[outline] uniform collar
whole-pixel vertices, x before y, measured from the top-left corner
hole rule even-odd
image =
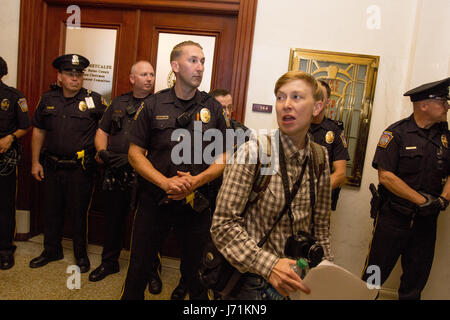
[[[130,91],[124,94],[119,97],[119,101],[130,101],[132,98],[132,91]]]
[[[72,98],[80,101],[84,100],[86,95],[87,95],[87,91],[86,89],[82,87],[78,93]],[[62,87],[57,88],[59,89],[53,90],[51,92],[51,96],[60,97],[64,98],[63,94],[63,90]]]
[[[188,107],[183,107],[183,105],[180,100],[177,96],[176,97],[175,91],[173,86],[169,91],[169,94],[165,96],[161,103],[172,104],[181,109],[184,110],[192,106],[193,103],[200,103],[201,99],[201,95],[199,90],[197,89],[195,93],[195,94],[191,100],[191,102]]]
[[[419,127],[415,121],[414,117],[414,113],[407,118],[408,120],[407,132],[423,132],[423,130]],[[436,133],[440,133],[440,131],[441,123],[436,123],[429,129],[431,133],[432,131],[432,135],[433,137]]]

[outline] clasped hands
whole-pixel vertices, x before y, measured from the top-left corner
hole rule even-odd
[[[166,193],[169,199],[176,200],[181,200],[191,193],[199,186],[198,184],[199,182],[197,177],[192,175],[188,172],[177,171],[177,175],[167,179],[162,186],[162,188]]]

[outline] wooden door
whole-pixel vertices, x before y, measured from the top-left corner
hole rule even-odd
[[[70,15],[67,11],[68,5],[77,5],[81,8],[81,28],[100,28],[117,30],[112,93],[113,97],[131,90],[128,78],[131,65],[138,60],[149,60],[156,69],[159,33],[211,36],[215,38],[214,58],[211,82],[211,88],[229,88],[234,97],[234,103],[237,107],[236,118],[243,122],[248,74],[256,6],[256,0],[164,1],[146,0],[140,1],[112,0],[98,1],[90,0],[69,2],[61,0],[28,0],[21,2],[20,55],[19,54],[18,88],[23,90],[30,102],[32,115],[40,95],[47,90],[56,77],[56,71],[52,66],[53,58],[65,53],[66,21]],[[43,231],[42,218],[42,191],[39,184],[22,172],[23,182],[31,192],[31,196],[21,198],[19,188],[19,204],[25,209],[30,208],[32,216],[32,232],[36,234]],[[102,204],[105,199],[100,187],[98,177],[88,217],[88,234],[90,243],[102,244],[104,211]],[[178,256],[177,244],[171,235],[162,253],[169,256]],[[127,222],[125,247],[129,247],[133,214],[130,214]],[[66,223],[64,236],[70,236],[70,225]],[[36,72],[33,80],[28,72]],[[31,16],[30,9],[37,15],[43,16]],[[29,149],[29,140],[24,147]],[[38,57],[32,54],[41,53]],[[30,66],[27,71],[24,66]]]

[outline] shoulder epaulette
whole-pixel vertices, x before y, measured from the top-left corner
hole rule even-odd
[[[172,89],[170,88],[165,88],[167,89],[163,89],[155,93],[155,95],[158,94],[164,93],[169,91]]]
[[[4,87],[5,88],[9,91],[10,91],[17,95],[18,96],[23,96],[23,94],[17,89],[13,87],[9,86],[5,84]]]
[[[344,125],[343,121],[330,119],[342,130],[344,130]]]

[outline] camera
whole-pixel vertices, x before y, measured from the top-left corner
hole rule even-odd
[[[291,236],[287,239],[284,250],[284,254],[289,257],[296,259],[303,258],[308,260],[309,265],[311,268],[317,266],[321,262],[324,255],[324,251],[322,246],[317,242],[315,238],[308,233],[303,231],[299,231],[296,235]]]

